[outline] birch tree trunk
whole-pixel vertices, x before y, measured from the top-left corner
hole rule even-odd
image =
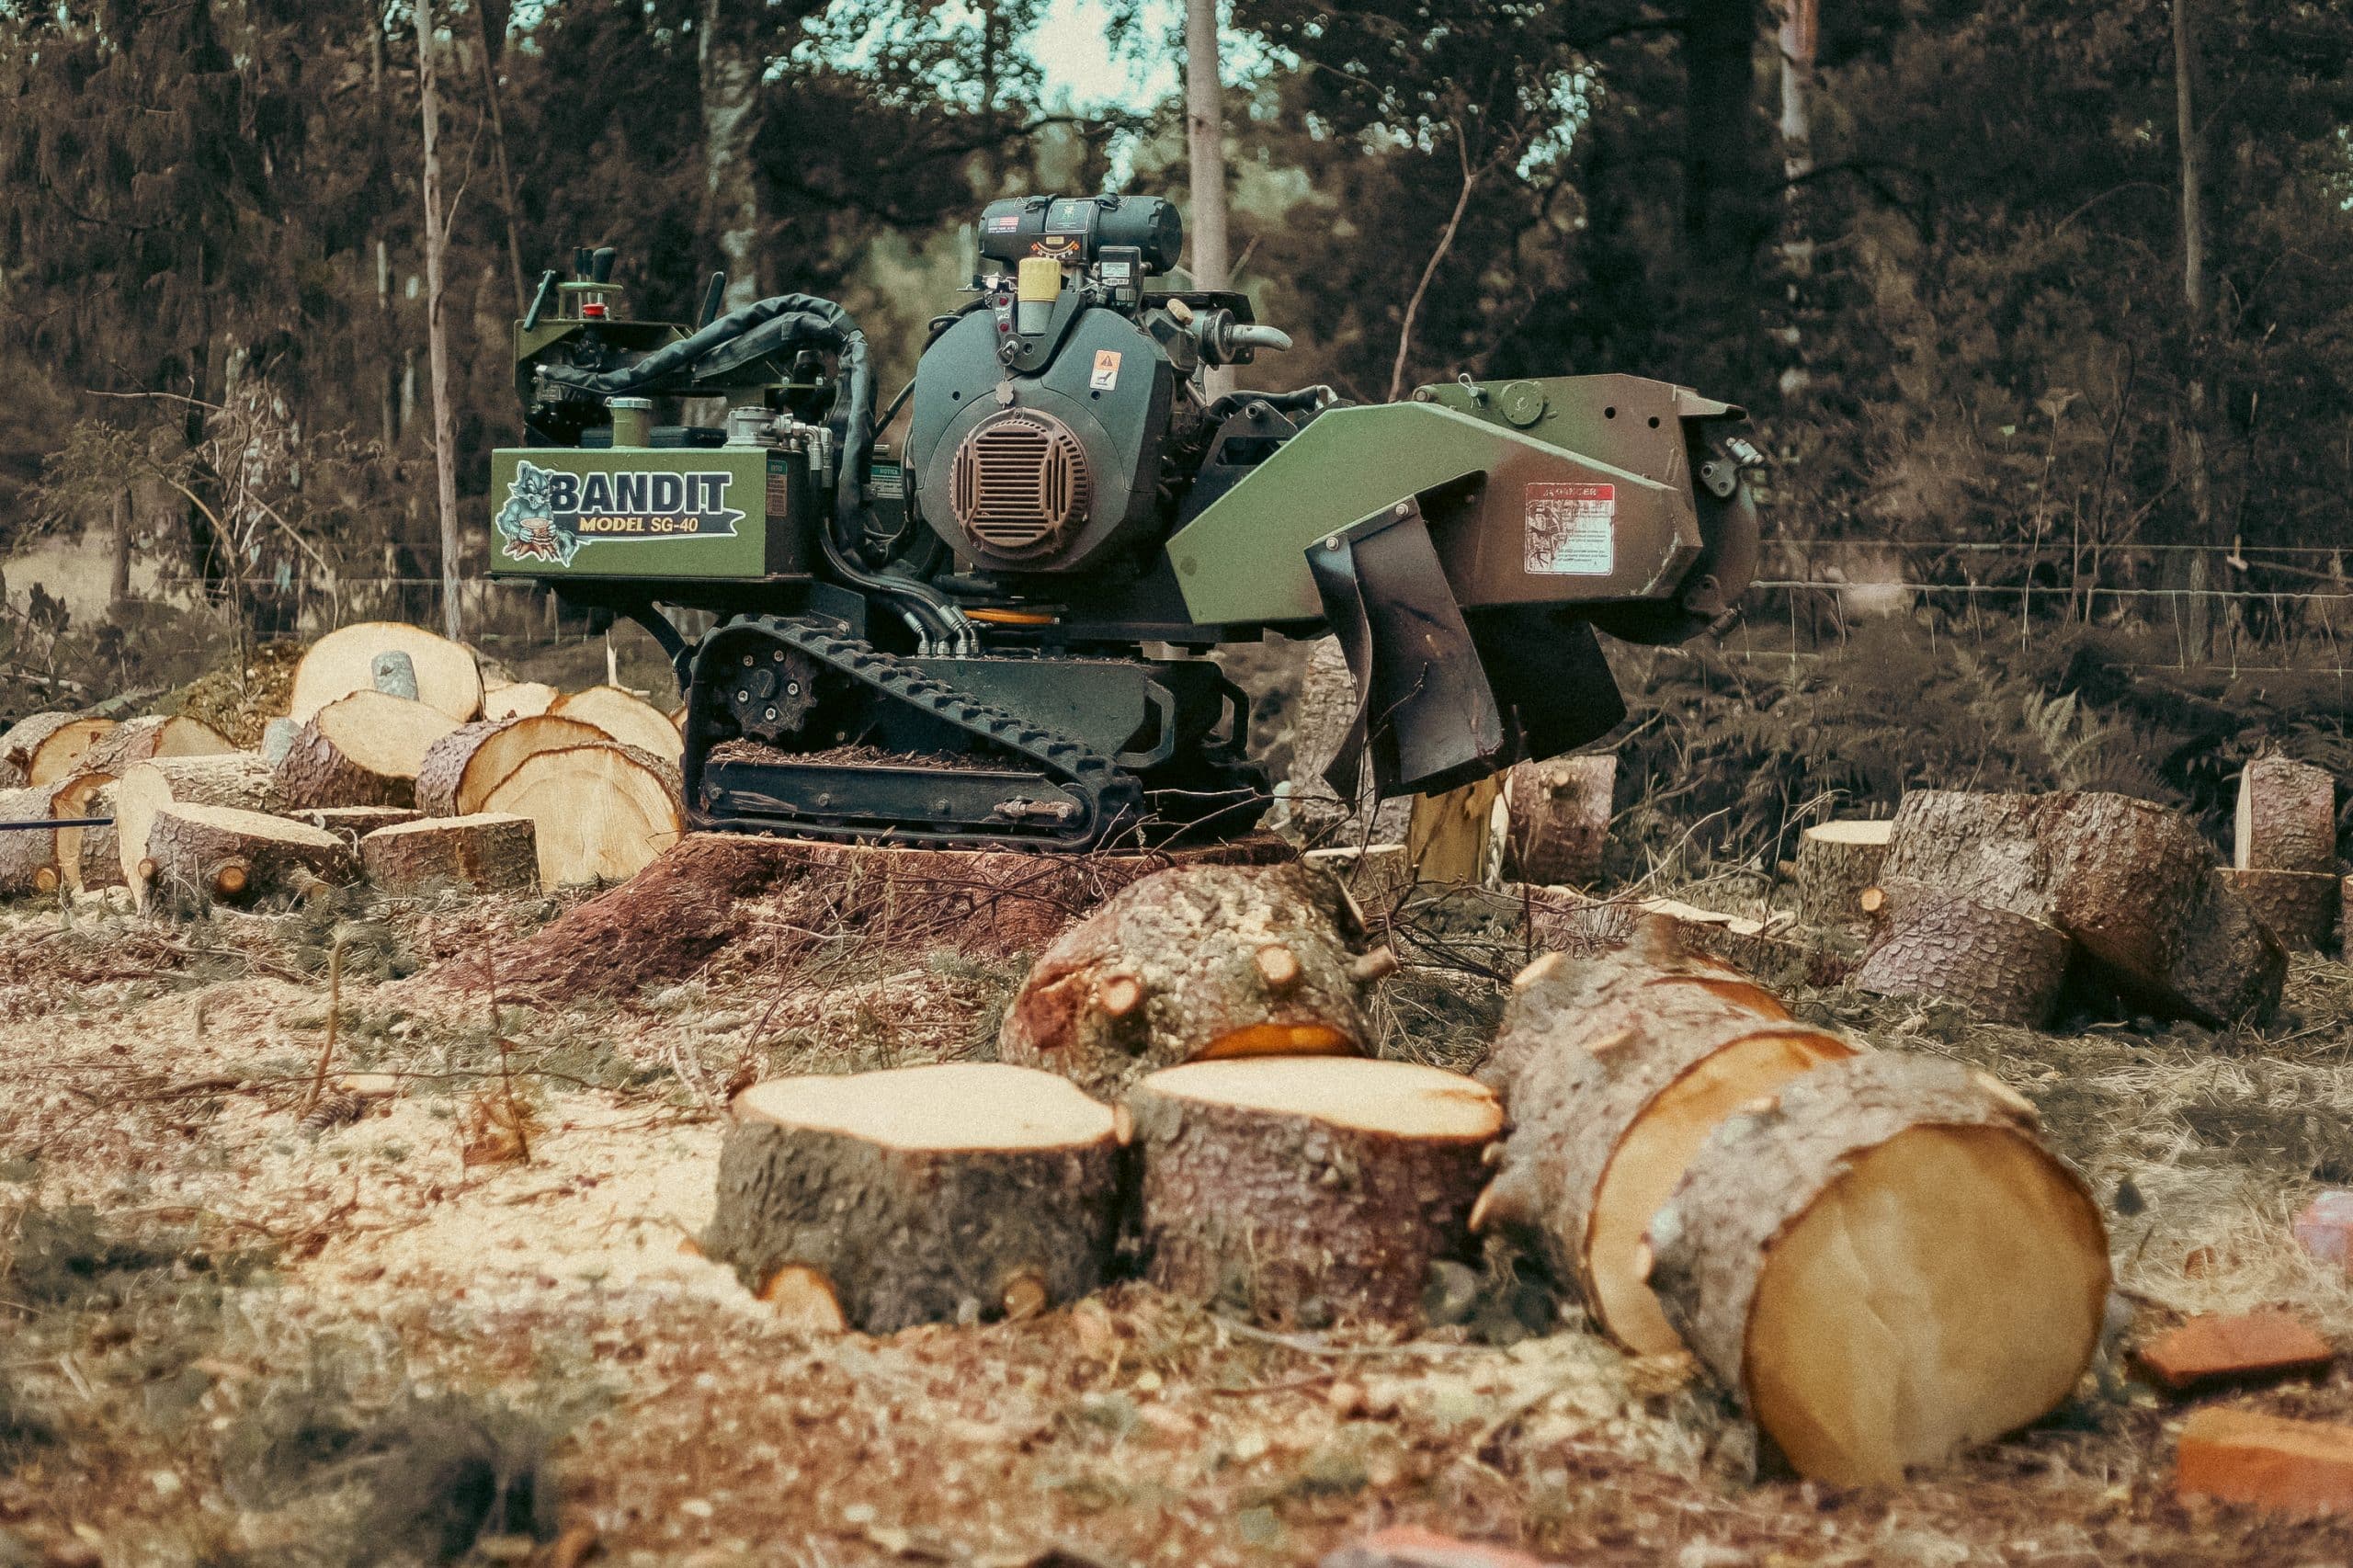
[[[1191,197],[1191,270],[1196,287],[1204,290],[1225,290],[1230,284],[1222,74],[1220,65],[1218,0],[1188,0],[1186,20],[1186,59],[1187,125]],[[1231,368],[1211,368],[1204,370],[1204,392],[1211,400],[1233,390],[1234,375]]]
[[[445,307],[445,264],[449,242],[441,199],[441,175],[438,146],[439,119],[432,0],[415,0],[423,142],[422,194],[425,209],[428,350],[440,541],[444,631],[454,642],[461,638],[458,585],[459,539],[456,493],[454,415],[449,390],[449,361]]]
[[[2179,150],[2184,296],[2193,347],[2191,364],[2198,364],[2197,346],[2208,333],[2211,306],[2207,271],[2203,137],[2196,119],[2195,99],[2198,51],[2193,0],[2173,0],[2172,14],[2177,139]],[[2191,508],[2195,544],[2219,544],[2205,436],[2207,387],[2204,376],[2193,368],[2186,390],[2187,410],[2180,427],[2180,451]],[[2211,618],[2205,551],[2189,551],[2188,592],[2185,606],[2189,650],[2201,659],[2211,654]]]
[[[756,266],[762,221],[750,156],[758,128],[759,63],[739,31],[728,24],[726,0],[704,0],[699,24],[699,63],[708,189],[713,227],[729,278],[723,306],[729,312],[757,301],[763,296]]]

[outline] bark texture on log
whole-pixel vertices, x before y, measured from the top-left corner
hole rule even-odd
[[[57,835],[54,829],[34,829],[0,834],[0,894],[53,893],[62,877],[57,865]],[[36,820],[53,816],[52,801],[58,784],[0,790],[0,820],[19,821]]]
[[[1505,787],[1510,819],[1504,858],[1504,875],[1514,880],[1540,884],[1586,886],[1599,881],[1612,812],[1617,758],[1608,753],[1566,756],[1518,764],[1508,771]]]
[[[56,830],[56,862],[61,878],[71,892],[93,892],[125,883],[114,825],[85,827],[63,826]],[[113,817],[116,813],[116,777],[105,772],[83,771],[54,786],[51,797],[51,815],[63,819]]]
[[[2336,780],[2326,769],[2272,755],[2251,761],[2241,774],[2234,821],[2234,868],[2335,875],[2337,867],[2336,846]]]
[[[2069,1396],[2097,1349],[2110,1278],[2107,1242],[2097,1206],[2078,1176],[2039,1141],[2032,1108],[2000,1083],[1947,1060],[1879,1052],[1822,1066],[1789,1085],[1773,1103],[1729,1118],[1700,1150],[1648,1232],[1655,1263],[1649,1279],[1677,1331],[1802,1474],[1843,1484],[1897,1482],[1909,1465],[1929,1463],[2041,1417]]]
[[[415,789],[416,807],[427,816],[461,816],[479,812],[485,798],[528,757],[539,752],[571,745],[594,744],[608,739],[603,731],[585,722],[551,715],[472,722],[451,731],[435,743],[420,764]]]
[[[1892,900],[1853,982],[1859,988],[1875,994],[1915,997],[1961,1004],[1992,1022],[2037,1026],[2046,1020],[2060,994],[2071,950],[2066,935],[2040,920],[1959,895],[1925,889],[1915,895]]]
[[[483,687],[479,667],[470,649],[416,627],[391,622],[368,622],[344,627],[321,638],[305,654],[295,673],[288,712],[298,723],[305,722],[328,705],[357,692],[375,692],[375,660],[387,652],[406,653],[415,672],[419,700],[445,714],[455,723],[472,720],[482,710]]]
[[[529,817],[535,824],[540,886],[550,890],[573,885],[627,881],[678,840],[685,829],[680,776],[675,764],[635,747],[602,741],[529,754],[481,800],[480,811]]]
[[[1672,927],[1660,922],[1646,930],[1645,952],[1627,952],[1598,965],[1541,960],[1520,978],[1482,1076],[1501,1089],[1513,1123],[1494,1178],[1479,1203],[1478,1229],[1503,1227],[1534,1233],[1558,1278],[1575,1282],[1596,1324],[1639,1355],[1666,1354],[1683,1347],[1644,1281],[1644,1230],[1709,1134],[1733,1112],[1822,1063],[1857,1054],[1857,1041],[1794,1021],[1772,994],[1677,949]]]
[[[160,893],[179,907],[201,907],[209,902],[244,905],[299,896],[319,884],[344,884],[358,880],[359,866],[350,848],[334,835],[290,820],[233,808],[172,804],[158,812],[148,827],[148,858],[154,861],[154,883]]]
[[[1296,864],[1261,868],[1193,864],[1143,877],[1063,935],[1038,958],[1008,1008],[998,1040],[1001,1060],[1056,1071],[1093,1095],[1111,1096],[1148,1072],[1201,1059],[1267,1054],[1358,1053],[1366,1036],[1346,927],[1352,926],[1345,897],[1332,881]]]
[[[435,744],[458,726],[446,713],[429,704],[368,689],[353,692],[322,708],[301,727],[277,769],[279,792],[289,805],[299,807],[379,805],[414,807],[418,772]]]
[[[233,807],[269,814],[282,807],[272,769],[255,753],[238,753],[226,756],[165,759],[131,766],[115,787],[115,843],[126,882],[144,900],[150,877],[148,837],[153,815],[166,805],[178,804]]]
[[[1858,900],[1863,891],[1879,881],[1894,824],[1888,821],[1850,821],[1822,824],[1806,829],[1800,841],[1793,878],[1800,916],[1807,924],[1824,926],[1855,925],[1864,917]]]
[[[1051,1075],[997,1064],[957,1063],[828,1078],[787,1078],[756,1085],[737,1097],[719,1165],[717,1210],[701,1246],[766,1300],[795,1300],[804,1319],[813,1298],[830,1295],[847,1326],[879,1335],[926,1322],[974,1321],[1068,1302],[1097,1288],[1108,1260],[1118,1224],[1120,1150],[1110,1110]]]
[[[1661,898],[1593,900],[1563,888],[1523,889],[1537,947],[1583,955],[1626,945],[1647,918],[1663,917],[1676,925],[1680,944],[1689,951],[1709,953],[1762,982],[1779,986],[1813,980],[1813,956],[1808,948],[1762,921]]]
[[[538,867],[533,824],[528,817],[496,814],[479,814],[457,817],[429,818],[375,830],[360,841],[359,850],[369,881],[389,892],[410,893],[449,888],[478,893],[527,892],[536,886]]]
[[[227,738],[199,720],[177,715],[143,717],[125,722],[98,739],[78,760],[78,769],[119,775],[133,764],[165,756],[210,756],[226,755],[237,749]]]
[[[2340,910],[2341,881],[2336,873],[2223,868],[2219,874],[2267,929],[2290,951],[2319,951],[2328,949],[2336,934]]]
[[[1490,1092],[1469,1077],[1414,1064],[1345,1058],[1302,1057],[1194,1063],[1150,1074],[1125,1099],[1142,1164],[1142,1225],[1150,1282],[1178,1296],[1228,1306],[1271,1325],[1316,1328],[1342,1321],[1416,1322],[1431,1263],[1466,1253],[1469,1215],[1484,1176],[1481,1153],[1501,1131],[1501,1112]]]

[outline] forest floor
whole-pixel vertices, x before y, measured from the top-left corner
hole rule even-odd
[[[1308,1562],[1368,1528],[1409,1522],[1576,1564],[1893,1563],[2324,1563],[2353,1561],[2353,1523],[2290,1522],[2172,1497],[2173,1436],[2188,1409],[2129,1381],[2113,1355],[2052,1419],[1902,1488],[1835,1490],[1777,1474],[1722,1398],[1677,1361],[1630,1361],[1493,1263],[1483,1292],[1416,1337],[1270,1335],[1130,1284],[1025,1322],[811,1340],[784,1330],[690,1240],[709,1216],[726,1092],[750,1076],[985,1056],[1023,959],[872,915],[830,922],[802,885],[735,904],[731,938],[660,979],[586,951],[545,982],[573,899],[409,900],[168,925],[97,903],[0,912],[0,1563],[273,1564],[490,1560],[638,1564],[1252,1564]],[[1820,989],[1799,993],[1801,1012],[1988,1066],[2031,1097],[2108,1207],[2121,1282],[2142,1306],[2126,1343],[2190,1311],[2286,1302],[2353,1344],[2353,1290],[2293,1248],[2288,1221],[2317,1187],[2353,1181],[2353,970],[2299,958],[2283,1011],[2259,1032],[2105,1024],[2050,1036]],[[1514,939],[1507,931],[1386,983],[1384,1051],[1468,1066],[1497,1014]],[[2275,1413],[2353,1420],[2353,1379],[2224,1397]],[[330,1074],[382,1074],[386,1096],[310,1102],[329,1031],[330,971],[338,1001]]]

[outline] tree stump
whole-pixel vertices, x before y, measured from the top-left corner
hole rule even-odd
[[[1186,865],[1157,872],[1132,884],[1056,939],[1036,960],[1008,1008],[998,1040],[1001,1060],[1058,1072],[1091,1094],[1109,1097],[1148,1072],[1198,1060],[1269,1054],[1358,1053],[1366,1036],[1354,960],[1342,931],[1350,922],[1345,896],[1332,881],[1296,865],[1267,867]]]
[[[42,828],[0,832],[0,895],[52,894],[62,882],[57,862],[56,830]],[[52,817],[52,797],[58,786],[54,784],[0,790],[0,821],[31,821]]]
[[[538,866],[533,824],[529,818],[513,815],[478,814],[456,817],[431,818],[384,827],[365,835],[358,846],[368,879],[384,892],[402,894],[449,888],[478,893],[529,892],[537,883]]]
[[[531,754],[567,745],[593,744],[607,740],[606,733],[585,722],[549,715],[522,718],[478,721],[449,732],[433,744],[419,767],[415,789],[415,806],[427,816],[459,816],[477,813],[487,795]]]
[[[1959,1003],[1992,1022],[2033,1026],[2046,1022],[2060,993],[2071,950],[2067,937],[2054,926],[2027,915],[1935,890],[1922,890],[1915,895],[1890,901],[1853,983],[1873,994],[1915,997]]]
[[[2240,776],[2234,834],[2234,867],[2238,869],[2336,874],[2336,779],[2326,769],[2270,755],[2250,762]]]
[[[2336,872],[2223,868],[2219,874],[2274,937],[2290,950],[2321,951],[2330,944],[2339,918],[2341,882]]]
[[[1644,1231],[1709,1135],[1732,1113],[1825,1062],[1843,1060],[1861,1049],[1847,1038],[1795,1022],[1772,994],[1673,949],[1672,927],[1651,927],[1649,957],[1634,954],[1602,970],[1542,960],[1520,977],[1483,1076],[1501,1089],[1513,1123],[1493,1182],[1480,1199],[1474,1229],[1508,1228],[1534,1233],[1559,1278],[1577,1283],[1594,1323],[1638,1355],[1667,1354],[1684,1347],[1644,1280],[1649,1267]]]
[[[1415,1064],[1347,1058],[1294,1057],[1197,1062],[1152,1074],[1131,1090],[1125,1103],[1142,1163],[1142,1224],[1150,1282],[1180,1297],[1230,1306],[1274,1326],[1321,1327],[1338,1321],[1415,1322],[1431,1263],[1466,1253],[1469,1217],[1483,1178],[1483,1152],[1501,1131],[1502,1114],[1492,1094],[1472,1078]]]
[[[226,756],[165,759],[131,766],[114,787],[115,845],[125,880],[144,904],[153,869],[147,844],[155,812],[171,804],[225,806],[270,814],[282,805],[273,771],[254,753],[238,753]]]
[[[1504,788],[1510,815],[1504,857],[1505,877],[1539,884],[1585,886],[1599,881],[1612,812],[1617,758],[1608,753],[1566,756],[1518,764],[1508,771]]]
[[[2097,1206],[2077,1176],[2039,1141],[2032,1108],[1999,1082],[1949,1061],[1889,1052],[1825,1064],[1790,1085],[1771,1102],[1727,1119],[1700,1149],[1647,1236],[1655,1259],[1649,1281],[1675,1328],[1803,1475],[1842,1484],[1899,1482],[1908,1465],[1928,1463],[2038,1419],[2069,1397],[2097,1348],[2110,1280],[2107,1240]]]
[[[537,752],[526,757],[482,799],[481,812],[526,816],[534,822],[540,886],[550,890],[572,885],[626,881],[679,839],[685,828],[678,769],[662,758],[631,746],[598,742]]]
[[[201,721],[185,715],[140,717],[124,722],[104,734],[78,759],[78,771],[104,772],[118,777],[135,763],[164,757],[227,755],[238,749],[223,735]]]
[[[375,663],[379,654],[393,651],[407,654],[415,670],[419,701],[445,714],[454,724],[474,719],[482,710],[483,682],[473,653],[467,648],[419,628],[393,622],[365,622],[342,628],[321,638],[304,655],[294,675],[287,716],[305,723],[324,708],[355,693],[375,693]]]
[[[175,903],[183,906],[219,903],[240,906],[302,895],[318,886],[357,881],[359,869],[352,851],[333,834],[292,821],[233,808],[174,803],[156,812],[148,828],[147,853],[154,867],[153,883]]]
[[[1863,891],[1878,881],[1894,824],[1889,821],[1844,821],[1818,824],[1805,830],[1800,841],[1793,877],[1800,917],[1809,925],[1824,926],[1859,924],[1863,915],[1857,901]]]
[[[0,735],[0,761],[14,787],[41,786],[56,782],[74,771],[81,758],[117,726],[116,720],[86,717],[69,712],[51,711],[28,715]]]
[[[592,726],[614,741],[641,749],[676,764],[683,756],[683,735],[662,710],[631,693],[611,686],[599,686],[555,699],[547,712]]]
[[[432,745],[458,726],[444,711],[428,704],[363,688],[336,699],[312,714],[276,768],[279,793],[288,804],[295,808],[368,805],[415,806],[417,775]]]
[[[55,835],[56,867],[66,888],[74,892],[92,892],[124,884],[126,878],[122,870],[114,825],[96,826],[60,826]],[[51,788],[51,815],[63,819],[103,818],[116,815],[116,777],[107,772],[84,770]]]
[[[508,682],[485,686],[481,716],[487,721],[536,716],[545,713],[559,696],[555,687],[540,682]]]
[[[701,1247],[801,1326],[885,1334],[918,1324],[1019,1315],[1074,1300],[1098,1287],[1118,1227],[1120,1149],[1111,1111],[1052,1075],[999,1064],[957,1063],[831,1077],[790,1077],[755,1085],[736,1097],[719,1166],[717,1209]]]

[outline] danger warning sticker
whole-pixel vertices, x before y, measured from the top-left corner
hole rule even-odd
[[[1119,350],[1099,349],[1095,352],[1089,381],[1090,388],[1097,392],[1114,390],[1119,378],[1122,356]]]
[[[1570,482],[1543,482],[1526,484],[1524,516],[1524,570],[1532,574],[1608,575],[1614,569],[1614,533],[1617,489],[1613,483]]]

